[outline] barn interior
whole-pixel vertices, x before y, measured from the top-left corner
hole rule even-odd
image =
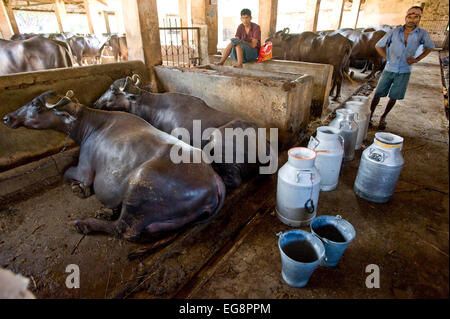
[[[75,196],[62,177],[67,168],[78,163],[80,147],[64,134],[49,130],[13,129],[0,124],[0,268],[28,278],[28,290],[37,298],[58,298],[293,299],[355,298],[372,299],[448,298],[449,291],[448,56],[448,2],[440,0],[300,0],[301,8],[288,10],[287,0],[256,0],[248,3],[255,22],[260,25],[262,42],[277,31],[287,28],[293,33],[310,31],[327,33],[342,28],[363,29],[384,24],[392,26],[404,25],[406,10],[415,5],[424,8],[420,27],[427,30],[436,47],[421,61],[414,64],[405,98],[398,101],[389,114],[386,131],[404,138],[402,153],[405,163],[391,198],[385,203],[370,202],[355,194],[354,186],[363,153],[374,141],[378,126],[370,127],[361,149],[355,151],[354,160],[343,161],[336,190],[320,192],[316,215],[339,215],[353,225],[356,235],[335,268],[318,266],[304,288],[291,287],[283,280],[278,234],[294,229],[310,230],[310,226],[292,227],[283,223],[276,214],[278,173],[255,176],[236,189],[228,190],[223,208],[212,221],[182,229],[173,240],[158,248],[105,234],[80,234],[73,225],[74,219],[92,217],[104,206],[95,195],[83,199]],[[0,5],[0,39],[42,30],[27,31],[24,13],[51,15],[56,29],[43,32],[66,32],[96,34],[106,39],[113,34],[126,36],[128,61],[116,61],[108,48],[102,52],[101,63],[0,75],[0,114],[2,118],[49,89],[64,94],[71,89],[79,103],[90,106],[106,91],[115,80],[138,74],[144,86],[153,84],[153,93],[178,92],[199,97],[212,108],[255,122],[260,128],[278,128],[278,169],[288,162],[288,150],[295,147],[306,147],[319,126],[327,126],[353,96],[373,97],[381,72],[370,78],[359,68],[350,65],[352,76],[344,77],[339,99],[330,93],[333,81],[333,66],[329,64],[285,60],[279,55],[268,61],[245,63],[242,69],[232,67],[234,61],[228,58],[223,66],[215,65],[239,22],[240,2],[229,0],[181,0],[164,3],[158,0],[39,0],[27,1],[1,0]],[[68,265],[78,265],[81,278],[79,287],[68,288]],[[379,285],[369,286],[368,279],[374,266],[379,270]],[[374,114],[374,122],[378,123],[388,99],[382,99]],[[82,32],[68,21],[84,19]],[[235,19],[223,14],[232,7]]]

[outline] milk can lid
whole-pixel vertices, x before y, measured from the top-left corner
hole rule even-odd
[[[383,143],[391,145],[398,145],[403,143],[403,137],[390,133],[382,132],[379,132],[375,133],[375,139]]]

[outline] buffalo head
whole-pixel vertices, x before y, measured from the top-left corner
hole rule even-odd
[[[138,96],[146,92],[150,92],[148,88],[141,89],[139,85],[141,81],[139,76],[135,73],[132,77],[128,77],[120,79],[115,81],[101,97],[94,103],[93,107],[97,109],[103,109],[117,111],[130,111],[130,100],[132,100]]]
[[[289,28],[284,28],[283,30],[275,32],[274,34],[265,40],[265,42],[270,41],[272,42],[273,46],[281,46],[282,42],[287,41],[290,39],[291,39],[292,35],[290,33],[289,34],[290,30]]]
[[[66,126],[73,123],[76,118],[75,109],[67,106],[71,103],[72,91],[68,91],[65,96],[61,96],[52,91],[46,91],[26,104],[15,111],[11,112],[3,117],[4,124],[11,128],[17,128],[22,126],[33,129],[54,129],[62,131],[66,131]]]

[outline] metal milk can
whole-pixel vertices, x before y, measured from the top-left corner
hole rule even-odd
[[[329,126],[337,128],[340,130],[340,134],[344,140],[344,159],[347,161],[351,161],[354,157],[356,141],[358,132],[358,124],[355,122],[354,117],[355,114],[354,111],[346,109],[337,109],[336,112],[336,117],[329,125]]]
[[[370,111],[367,110],[367,105],[365,102],[357,101],[349,101],[345,103],[345,108],[351,110],[355,112],[355,120],[358,125],[358,131],[356,143],[355,148],[357,150],[361,149],[363,141],[364,141],[367,135],[368,128],[369,124]]]
[[[388,201],[392,195],[404,164],[404,160],[402,156],[401,151],[404,138],[390,133],[379,132],[375,134],[374,143],[367,148],[362,154],[357,176],[354,185],[354,190],[357,195],[366,200],[377,203],[384,203]]]
[[[336,128],[327,126],[322,126],[317,128],[316,137],[311,136],[308,144],[308,148],[315,150],[317,154],[317,157],[315,161],[315,166],[318,170],[321,178],[320,191],[329,191],[333,190],[337,187],[340,170],[344,153],[344,141],[340,135],[340,130]]]
[[[369,110],[370,112],[369,103],[369,97],[367,96],[359,95],[355,95],[350,98],[350,101],[357,101],[364,102],[366,104],[368,112]]]
[[[284,223],[290,226],[300,227],[309,225],[316,215],[319,195],[321,178],[319,173],[314,164],[317,155],[315,151],[304,147],[295,147],[288,150],[288,161],[278,170],[277,193],[277,204],[276,209],[278,218]]]

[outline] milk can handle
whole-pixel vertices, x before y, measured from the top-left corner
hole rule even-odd
[[[340,130],[342,128],[344,123],[346,123],[350,124],[351,127],[351,122],[347,120],[343,120],[345,121],[341,121],[339,127]]]
[[[338,139],[339,138],[341,143],[341,147],[343,151],[345,150],[344,145],[345,141],[344,138],[340,135],[338,135]]]
[[[314,205],[313,199],[309,198],[311,199],[308,199],[305,203],[304,207],[307,213],[310,214],[314,213],[315,208]],[[310,203],[309,207],[308,204],[308,203]]]
[[[310,142],[313,142],[315,144],[313,148],[311,149],[315,150],[320,143],[320,141],[318,141],[315,137],[311,136],[310,138]]]

